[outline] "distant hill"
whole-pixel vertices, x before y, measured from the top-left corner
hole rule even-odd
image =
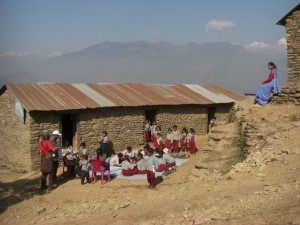
[[[246,92],[255,92],[257,87],[268,75],[267,62],[272,61],[276,62],[280,71],[282,83],[285,83],[287,71],[286,63],[287,59],[286,53],[273,50],[258,51],[254,52],[248,50],[242,46],[234,45],[227,43],[217,43],[199,44],[191,43],[184,45],[177,45],[164,42],[151,43],[145,42],[130,42],[126,43],[110,42],[104,42],[79,51],[52,58],[45,61],[20,72],[11,73],[5,76],[1,72],[0,79],[0,84],[10,83],[29,82],[63,82],[82,83],[97,82],[101,83],[110,82],[120,83],[125,82],[162,83],[206,83],[217,84],[241,93]]]

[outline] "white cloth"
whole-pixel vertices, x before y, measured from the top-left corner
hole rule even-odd
[[[114,166],[115,165],[119,165],[120,164],[118,155],[116,155],[110,158],[110,165]]]

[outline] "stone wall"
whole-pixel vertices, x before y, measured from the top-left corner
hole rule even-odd
[[[228,103],[230,104],[222,104],[216,105],[216,115],[217,124],[221,124],[225,125],[232,121],[234,116],[233,106],[234,104],[232,103]]]
[[[282,93],[278,96],[273,97],[273,101],[277,103],[291,103],[299,105],[300,103],[300,11],[295,11],[286,19],[285,23],[287,35],[287,42],[288,64],[288,85],[282,88]]]
[[[151,109],[156,110],[157,113],[156,118],[157,122],[162,128],[164,138],[166,138],[166,130],[176,124],[180,132],[183,127],[195,129],[197,135],[202,134],[206,134],[208,122],[207,113],[207,108],[204,106],[191,106],[174,106],[144,107],[130,107],[106,108],[91,110],[86,110],[78,116],[79,126],[79,136],[81,140],[87,144],[87,149],[91,152],[99,147],[99,139],[102,131],[104,130],[108,132],[108,136],[113,142],[114,149],[117,151],[124,150],[125,146],[140,147],[143,143],[143,132],[145,116],[145,110]],[[218,121],[225,124],[229,122],[232,104],[216,105],[217,110],[216,115]]]
[[[40,152],[38,148],[38,145],[41,135],[42,132],[47,132],[51,133],[54,130],[60,130],[60,126],[61,116],[57,111],[56,113],[50,112],[31,112],[29,117],[30,135],[30,144],[27,150],[30,154],[31,164],[31,169],[35,170],[39,168],[40,164]],[[60,140],[58,140],[58,144],[60,145]]]
[[[15,109],[15,98],[9,90],[6,90],[0,97],[0,119],[1,123],[0,132],[0,164],[6,166],[14,171],[23,172],[31,170],[31,159],[29,149],[30,130],[29,126],[30,120],[27,113],[26,116],[25,123],[19,120],[16,114]]]
[[[167,129],[170,128],[172,129],[173,125],[177,125],[180,132],[181,132],[182,128],[186,127],[187,129],[191,128],[195,129],[197,135],[201,134],[205,134],[207,130],[207,111],[206,107],[202,106],[195,106],[192,105],[188,106],[168,106],[160,107],[157,111],[157,122],[161,127],[165,139],[166,137]]]
[[[89,151],[92,151],[99,147],[99,141],[101,133],[104,130],[108,132],[109,139],[113,141],[114,148],[116,151],[123,150],[126,146],[130,145],[135,146],[143,144],[143,137],[144,111],[140,108],[119,107],[117,108],[106,108],[90,110],[86,110],[81,114],[79,116],[79,134],[81,141],[85,142]]]

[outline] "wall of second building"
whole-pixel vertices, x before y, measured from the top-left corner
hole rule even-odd
[[[0,97],[0,119],[1,123],[0,132],[0,164],[5,166],[15,171],[20,172],[25,172],[31,170],[31,159],[29,149],[29,140],[30,134],[28,114],[26,116],[25,123],[23,122],[17,117],[15,107],[15,99],[10,90],[6,90]]]
[[[286,19],[286,23],[287,41],[288,65],[288,85],[282,87],[282,93],[278,96],[273,97],[272,101],[279,103],[291,103],[299,105],[300,103],[300,26],[299,28],[300,20],[300,10],[294,12]]]

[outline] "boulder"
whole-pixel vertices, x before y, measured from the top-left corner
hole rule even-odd
[[[210,152],[214,150],[213,146],[205,146],[203,149],[204,152]]]
[[[198,169],[208,169],[208,166],[199,162],[195,164],[195,168]]]
[[[212,133],[209,135],[209,138],[215,141],[220,141],[222,138],[220,134]]]

